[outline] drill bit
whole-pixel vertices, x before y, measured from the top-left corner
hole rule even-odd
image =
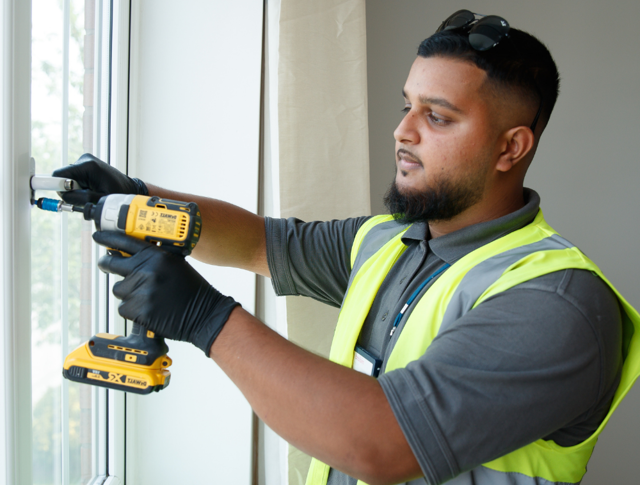
[[[46,198],[39,198],[37,201],[37,205],[40,209],[48,211],[57,212],[83,212],[83,207],[65,203],[63,201],[54,199]]]

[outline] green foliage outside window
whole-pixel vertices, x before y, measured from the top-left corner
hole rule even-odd
[[[31,213],[32,319],[32,380],[33,384],[32,429],[33,484],[38,485],[55,485],[61,482],[62,445],[61,375],[62,365],[61,336],[62,332],[62,285],[66,282],[68,297],[64,309],[67,313],[69,351],[80,344],[81,296],[83,292],[81,277],[82,264],[81,247],[82,224],[87,224],[78,214],[55,214],[33,208]],[[48,174],[62,165],[63,99],[63,4],[48,0],[32,0],[32,118],[31,147],[37,174]],[[85,75],[84,37],[85,33],[85,0],[71,0],[69,11],[70,22],[68,95],[69,99],[67,133],[67,160],[72,163],[86,150],[84,90],[94,90],[93,85],[84,86],[85,79],[94,79]],[[86,474],[87,459],[91,454],[85,452],[91,441],[89,422],[87,439],[87,420],[82,421],[81,401],[87,406],[87,392],[75,383],[69,383],[68,403],[69,407],[68,442],[69,484],[86,484],[90,476]],[[68,278],[62,283],[63,266],[62,233],[63,217],[66,217],[67,260],[65,268]],[[55,194],[42,192],[36,196],[55,197]]]

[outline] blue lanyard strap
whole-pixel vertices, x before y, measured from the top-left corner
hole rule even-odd
[[[410,297],[401,310],[395,319],[393,326],[390,332],[390,338],[394,333],[406,311],[426,285],[437,276],[449,267],[450,267],[450,264],[446,263],[438,269],[427,278],[417,289]]]

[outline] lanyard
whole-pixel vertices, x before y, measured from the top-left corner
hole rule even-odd
[[[410,297],[401,310],[395,319],[394,323],[389,335],[392,337],[394,333],[406,311],[424,287],[433,279],[449,267],[450,267],[450,264],[446,263],[445,264],[428,277],[418,288]]]

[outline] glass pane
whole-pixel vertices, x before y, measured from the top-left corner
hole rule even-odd
[[[92,262],[91,225],[78,214],[44,212],[34,209],[32,213],[32,350],[33,484],[87,484],[95,474],[92,468],[92,409],[94,402],[92,387],[62,380],[61,370],[64,356],[92,336]],[[56,168],[74,161],[83,153],[92,151],[94,76],[93,72],[95,0],[32,0],[32,152],[38,174],[49,174]],[[37,197],[56,197],[55,193],[37,193]]]

